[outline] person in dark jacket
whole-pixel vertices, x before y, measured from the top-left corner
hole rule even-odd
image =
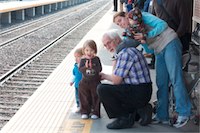
[[[153,2],[153,6],[155,15],[164,20],[168,23],[169,27],[170,27],[175,30],[178,35],[179,39],[180,39],[183,46],[183,50],[182,48],[183,53],[189,50],[189,43],[191,40],[191,36],[192,18],[192,0],[154,0]]]
[[[118,0],[113,0],[113,1],[114,10],[112,11],[117,11],[118,7]]]

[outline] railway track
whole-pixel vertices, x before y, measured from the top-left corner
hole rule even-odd
[[[12,62],[5,67],[3,72],[1,72],[0,83],[1,83],[0,90],[0,129],[5,125],[27,100],[52,72],[62,61],[66,56],[76,45],[81,39],[89,30],[106,12],[111,7],[111,3],[106,0],[101,0],[103,1],[93,2],[91,1],[89,5],[84,10],[80,10],[79,12],[75,11],[77,13],[71,16],[64,19],[60,19],[50,24],[50,20],[48,25],[43,28],[21,37],[14,41],[17,45],[10,42],[0,49],[1,50],[8,48],[13,48],[18,47],[20,43],[24,42],[26,43],[28,37],[35,37],[36,41],[41,42],[41,38],[43,39],[44,44],[41,45],[36,49],[32,51],[22,51],[26,53],[22,55],[24,57],[19,57],[23,61]],[[45,32],[47,29],[51,30],[52,24],[59,26],[57,35],[52,35],[53,37],[42,38],[44,35],[45,37]],[[62,26],[65,19],[73,21],[73,25],[68,25],[66,28]],[[82,16],[82,20],[78,19],[76,21],[77,16],[81,11],[87,16]],[[39,38],[34,36],[39,35],[40,40],[37,40]],[[25,48],[31,47],[33,45],[29,45]],[[71,19],[75,16],[75,21]],[[33,41],[31,40],[28,39],[28,41]],[[59,29],[64,29],[60,31]],[[14,57],[12,61],[15,59]],[[21,54],[17,55],[20,56]],[[67,63],[66,68],[67,70]]]
[[[25,36],[35,32],[35,31],[40,30],[41,30],[46,27],[52,24],[62,20],[68,17],[70,17],[78,10],[84,10],[86,5],[88,9],[89,8],[95,4],[94,2],[91,3],[83,4],[76,6],[72,8],[72,7],[68,10],[64,10],[58,13],[47,16],[38,20],[32,21],[16,27],[0,32],[0,48],[2,48],[4,46],[8,45],[13,42],[19,39],[24,37]]]
[[[91,3],[86,3],[77,7],[74,9],[70,9],[70,11],[67,10],[57,14],[57,15],[50,19],[48,16],[46,20],[43,19],[42,21],[37,20],[37,22],[33,22],[27,26],[27,24],[20,26],[18,26],[22,28],[10,29],[12,30],[3,31],[1,35],[0,36],[0,40],[2,40],[0,48],[0,77],[6,73],[8,71],[34,53],[52,41],[60,35],[74,26],[74,24],[78,23],[83,19],[88,16],[97,9],[100,7],[93,6],[98,4],[96,3],[102,4],[101,1],[96,2],[92,1],[89,2]],[[17,59],[13,58],[14,54]],[[35,25],[40,25],[39,28]]]

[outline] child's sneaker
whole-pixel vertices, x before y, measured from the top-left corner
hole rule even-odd
[[[89,118],[87,114],[82,114],[81,117],[83,119],[88,119]]]
[[[189,117],[185,116],[178,116],[178,118],[174,125],[173,126],[177,128],[184,127],[182,126],[186,125],[189,119]]]
[[[72,108],[72,112],[75,113],[79,113],[80,111],[80,107],[75,106]]]
[[[75,113],[79,113],[80,111],[80,107],[78,107],[75,109]]]
[[[93,114],[92,116],[91,114],[91,119],[93,119],[94,120],[100,118],[98,116]]]

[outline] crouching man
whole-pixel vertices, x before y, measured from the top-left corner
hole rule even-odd
[[[139,42],[133,41],[133,47],[130,47],[130,43],[126,45],[127,40],[122,40],[116,31],[112,30],[105,32],[102,38],[102,40],[105,48],[110,52],[116,52],[115,59],[113,62],[113,71],[112,75],[104,74],[106,73],[101,73],[102,80],[107,80],[112,82],[114,84],[99,84],[97,88],[97,92],[102,103],[106,111],[109,118],[117,118],[113,122],[107,125],[107,129],[117,129],[130,128],[134,125],[136,113],[137,113],[141,116],[140,123],[142,125],[146,125],[151,122],[152,112],[152,108],[149,102],[151,98],[152,92],[152,84],[148,67],[148,65],[142,53],[135,48],[134,45]]]

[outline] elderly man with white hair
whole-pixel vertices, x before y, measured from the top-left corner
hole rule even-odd
[[[140,124],[145,126],[151,122],[152,111],[152,107],[149,103],[152,93],[152,84],[149,70],[147,62],[145,58],[141,52],[135,48],[138,44],[138,42],[134,40],[124,39],[122,40],[116,31],[111,30],[104,33],[102,40],[104,47],[110,52],[116,52],[115,59],[113,65],[113,71],[111,75],[103,73],[101,75],[102,80],[107,80],[112,82],[112,84],[99,84],[97,88],[97,92],[102,103],[107,113],[109,118],[117,118],[113,122],[107,125],[107,129],[116,129],[131,128],[134,124],[136,112],[138,112],[141,118]]]

